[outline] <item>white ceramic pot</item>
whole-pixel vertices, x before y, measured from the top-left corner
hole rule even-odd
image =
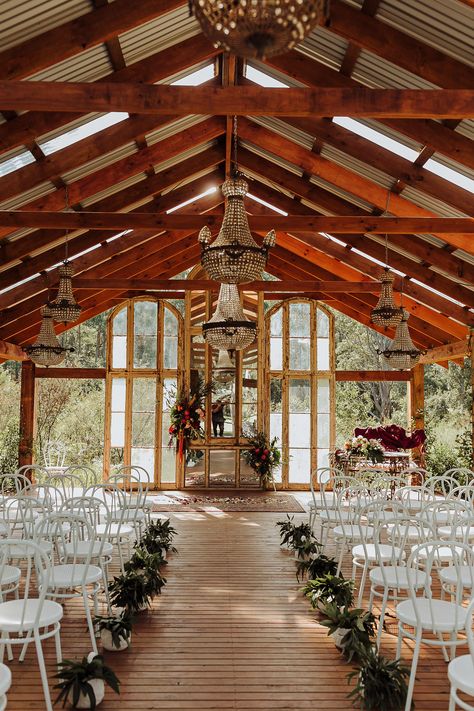
[[[111,631],[106,629],[102,629],[100,633],[101,640],[103,648],[108,651],[112,651],[116,652],[125,650],[130,646],[131,640],[131,635],[130,633],[126,639],[121,638],[120,643],[118,648],[113,643],[112,635]]]
[[[334,640],[336,646],[339,650],[341,648],[341,644],[342,640],[345,635],[349,630],[348,628],[339,628],[332,633],[332,636]]]
[[[100,704],[103,701],[105,693],[105,682],[101,679],[93,679],[89,681],[94,691],[96,702],[96,706]],[[88,696],[81,693],[78,702],[74,707],[78,709],[91,709],[91,704]],[[69,701],[72,706],[72,693],[69,696]]]

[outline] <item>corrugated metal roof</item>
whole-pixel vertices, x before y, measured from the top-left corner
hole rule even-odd
[[[295,49],[312,59],[319,61],[329,67],[339,70],[347,49],[348,43],[345,39],[322,27],[318,27],[302,42]]]
[[[89,12],[93,9],[93,3],[89,0],[1,0],[0,47],[5,50],[35,36],[39,35],[64,23]]]
[[[474,181],[474,171],[468,167],[450,158],[439,153],[433,153],[432,159],[451,169],[464,175]]]
[[[154,166],[156,174],[176,165],[182,161],[197,155],[211,147],[215,146],[217,142],[215,141],[210,141],[203,144],[190,148],[176,156],[160,163],[159,163]]]
[[[474,119],[463,119],[458,125],[455,130],[456,131],[469,138],[474,141]]]
[[[29,190],[0,203],[0,209],[15,209],[29,202],[52,192],[57,188],[49,181],[41,183]]]
[[[189,7],[184,5],[158,18],[126,32],[119,36],[122,51],[127,65],[144,58],[191,37],[201,32],[199,24],[195,18],[189,16]]]
[[[209,118],[209,116],[201,115],[193,115],[189,116],[186,116],[163,126],[156,130],[146,134],[146,140],[148,145],[150,146],[179,132],[190,128],[195,125]]]
[[[44,143],[67,133],[101,116],[105,115],[105,113],[88,113],[60,127],[46,133],[37,136],[37,143]]]
[[[431,211],[436,214],[443,217],[461,217],[466,216],[462,212],[445,203],[410,186],[406,186],[401,192],[401,196],[426,209]]]
[[[310,182],[323,188],[329,192],[355,205],[356,206],[368,211],[372,211],[374,206],[370,203],[355,195],[326,181],[320,177],[314,175],[310,177]]]
[[[436,85],[431,83],[408,71],[366,50],[362,50],[358,58],[351,76],[356,80],[371,88],[402,88],[425,89],[436,88]]]
[[[275,68],[263,63],[253,59],[246,62],[247,65],[253,67],[267,75],[291,87],[302,87],[307,86],[302,82],[298,81],[289,75],[282,72]]]
[[[404,134],[402,134],[388,126],[375,120],[358,117],[357,121],[396,141],[409,148],[418,152],[423,148],[423,144],[413,140]]]
[[[72,57],[51,66],[35,74],[28,77],[29,80],[38,81],[54,81],[71,82],[80,81],[82,82],[95,81],[107,75],[113,70],[106,47],[102,44],[86,50]]]
[[[394,185],[395,181],[393,177],[333,147],[327,144],[324,144],[320,153],[321,157],[344,167],[362,176],[387,189]]]
[[[112,151],[102,155],[97,158],[82,165],[70,171],[63,173],[61,177],[65,180],[66,183],[70,183],[105,167],[121,159],[137,152],[137,147],[135,142],[130,142]]]
[[[252,121],[273,131],[278,134],[287,138],[299,145],[310,150],[315,142],[315,138],[309,134],[294,127],[283,121],[273,117],[260,117],[252,117]]]
[[[285,169],[301,177],[303,174],[303,170],[298,166],[274,154],[269,152],[255,144],[245,141],[240,140],[239,144],[256,154]]]
[[[119,191],[136,184],[147,177],[145,173],[141,172],[130,177],[122,181],[116,183],[112,186],[105,189],[81,201],[82,207],[86,208],[98,201],[110,196]]]

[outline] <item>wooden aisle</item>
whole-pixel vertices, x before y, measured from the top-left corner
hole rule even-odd
[[[107,653],[107,660],[115,669],[122,682],[122,694],[117,698],[109,689],[101,709],[127,711],[158,710],[163,711],[307,709],[348,710],[346,675],[348,669],[301,594],[295,578],[293,557],[279,548],[275,522],[285,514],[265,513],[221,513],[217,514],[185,513],[171,516],[179,532],[176,543],[181,553],[170,560],[167,575],[169,583],[152,611],[141,616],[136,626],[131,650],[121,653]],[[417,710],[444,711],[448,708],[448,686],[445,665],[439,652],[425,650],[419,667],[415,698]],[[34,652],[31,648],[24,664],[12,663],[14,683],[9,694],[8,710],[45,709]],[[79,607],[68,605],[62,631],[64,657],[76,657],[88,652],[87,635]],[[383,642],[383,650],[393,655],[396,640],[387,634]],[[46,647],[48,669],[54,666],[54,651],[49,643]]]

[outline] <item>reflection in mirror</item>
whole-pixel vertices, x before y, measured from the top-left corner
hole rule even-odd
[[[253,343],[242,353],[242,430],[244,433],[248,430],[257,425],[257,396],[258,392],[257,388],[258,384],[257,376],[258,360],[258,353],[257,344]]]
[[[194,449],[189,449],[186,456],[185,479],[185,487],[205,487],[205,454],[204,450]]]
[[[260,486],[260,482],[258,474],[247,463],[242,455],[240,455],[240,486],[247,488],[257,488]]]
[[[217,376],[219,376],[219,370],[217,366],[218,351],[212,350],[213,365],[212,370],[212,378],[213,388],[211,410],[212,432],[212,437],[235,437],[235,372],[229,371],[229,378],[224,382],[220,382]]]
[[[236,476],[235,457],[236,453],[232,450],[210,450],[210,470],[209,485],[213,487],[235,487],[236,483]]]
[[[282,443],[282,380],[279,378],[272,378],[270,382],[270,439],[277,437],[280,444]],[[274,470],[274,481],[278,483],[282,482],[282,471],[281,466]]]

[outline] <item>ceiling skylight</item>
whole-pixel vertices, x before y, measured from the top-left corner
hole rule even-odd
[[[272,210],[276,213],[283,216],[288,216],[288,213],[284,211],[270,203],[250,193],[247,193],[247,197],[262,205],[267,207]]]
[[[171,82],[171,85],[178,86],[197,86],[202,84],[207,81],[213,79],[215,75],[214,64],[210,64],[185,76],[175,81]]]
[[[193,197],[166,211],[166,214],[170,214],[181,208],[182,208],[206,196],[216,192],[217,188],[215,185],[205,191]]]
[[[64,133],[50,140],[38,143],[45,155],[49,155],[57,151],[73,144],[106,128],[114,125],[128,118],[129,114],[125,112],[109,112],[78,127]]]
[[[4,161],[0,163],[0,177],[4,176],[29,164],[35,162],[35,159],[33,155],[30,151],[23,151],[15,156]]]
[[[263,72],[248,64],[246,65],[245,74],[246,78],[253,82],[254,82],[263,87],[272,88],[287,88],[290,86],[284,83],[273,77]]]
[[[334,117],[333,121],[338,125],[343,127],[360,136],[412,162],[418,157],[418,152],[393,139],[374,129],[369,127],[362,123],[348,117],[340,116],[342,117]]]
[[[424,168],[430,171],[452,183],[474,194],[474,180],[455,170],[446,166],[434,159],[430,159],[424,164]]]

